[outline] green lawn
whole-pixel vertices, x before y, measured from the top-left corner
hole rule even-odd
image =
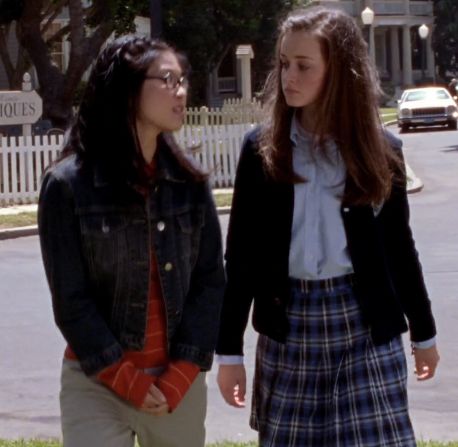
[[[231,206],[232,198],[232,193],[216,193],[218,194],[214,194],[214,196],[215,202],[217,207],[220,207]]]
[[[6,215],[0,215],[0,229],[4,229],[25,226],[36,225],[37,218],[36,212],[22,212],[18,214]]]
[[[26,441],[22,440],[18,441],[14,441],[0,440],[0,447],[62,447],[62,444],[60,442],[52,441],[42,441],[30,440]],[[220,443],[212,444],[208,444],[207,447],[257,447],[257,442],[246,443],[224,442]],[[437,442],[422,442],[418,442],[418,447],[458,447],[458,442],[441,443]]]
[[[385,123],[389,121],[396,120],[396,113],[397,109],[395,108],[382,108],[380,109],[380,113],[382,120],[382,122]]]

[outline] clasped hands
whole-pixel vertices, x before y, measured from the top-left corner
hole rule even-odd
[[[169,407],[166,399],[163,393],[159,390],[160,389],[153,384],[149,388],[143,403],[140,409],[145,412],[150,414],[154,416],[162,416],[168,413]]]

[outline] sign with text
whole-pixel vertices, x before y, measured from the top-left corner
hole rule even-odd
[[[42,116],[42,98],[34,91],[0,91],[0,125],[25,124],[33,124]]]

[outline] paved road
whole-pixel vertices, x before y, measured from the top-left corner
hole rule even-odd
[[[410,165],[426,184],[422,192],[411,196],[412,224],[438,323],[442,361],[438,377],[431,382],[416,384],[412,373],[409,388],[413,420],[418,438],[442,440],[458,439],[458,382],[457,378],[458,364],[458,235],[458,132],[440,131],[436,132],[418,132],[402,135],[405,145],[405,155]],[[2,313],[0,324],[0,438],[35,437],[59,437],[58,386],[60,361],[64,345],[52,321],[49,297],[42,270],[37,237],[29,237],[15,240],[0,241],[0,306]],[[208,379],[209,391],[208,442],[225,439],[240,440],[256,439],[256,435],[247,425],[248,409],[238,410],[229,407],[223,403],[216,388],[215,371],[211,371]],[[251,330],[246,337],[248,372],[251,380],[255,335]],[[221,216],[224,233],[227,226],[227,216]]]

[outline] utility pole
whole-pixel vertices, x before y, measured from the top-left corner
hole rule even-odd
[[[150,0],[150,32],[151,38],[161,38],[162,32],[162,9],[161,0]]]

